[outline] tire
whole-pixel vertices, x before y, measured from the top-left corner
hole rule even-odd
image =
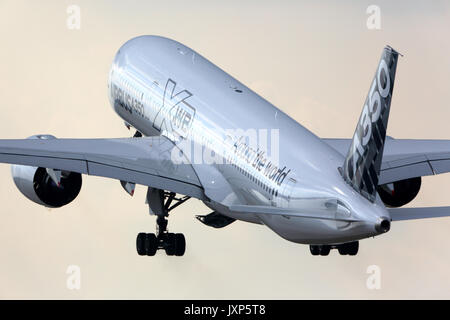
[[[320,255],[323,256],[327,256],[330,252],[331,247],[328,245],[321,245],[320,248]]]
[[[186,247],[186,243],[184,235],[180,233],[176,233],[178,234],[175,234],[175,255],[178,256],[183,256],[185,252]]]
[[[176,249],[176,245],[175,234],[171,233],[168,233],[165,240],[166,244],[165,250],[167,255],[169,256],[173,256],[175,253]]]
[[[137,253],[141,256],[142,256],[146,255],[146,250],[145,246],[146,238],[146,234],[144,233],[139,233],[136,239],[136,245]]]
[[[342,244],[338,246],[338,250],[341,256],[342,255],[347,255],[348,253],[348,251],[347,244]]]
[[[358,253],[359,247],[359,243],[358,241],[354,241],[356,242],[349,243],[347,249],[348,254],[352,256],[354,256]]]
[[[158,241],[156,235],[152,233],[148,233],[150,234],[146,234],[145,245],[145,251],[147,256],[153,256],[156,254],[158,247]]]
[[[310,245],[310,251],[313,256],[316,256],[320,254],[320,247],[317,245]]]

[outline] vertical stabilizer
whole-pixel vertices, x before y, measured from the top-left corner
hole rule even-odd
[[[396,70],[399,53],[389,46],[385,46],[373,80],[354,134],[350,148],[341,171],[343,178],[356,190],[372,202],[375,200],[384,146],[395,77]]]

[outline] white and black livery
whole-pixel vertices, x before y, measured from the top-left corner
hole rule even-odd
[[[382,56],[373,80],[352,140],[351,146],[346,157],[342,172],[344,179],[359,192],[373,202],[376,200],[378,181],[380,172],[388,121],[397,64],[399,54],[395,50],[388,46],[383,51]]]
[[[36,135],[28,139],[0,140],[0,162],[12,164],[12,176],[19,190],[32,201],[47,207],[61,207],[74,200],[81,188],[83,174],[112,178],[119,181],[126,192],[133,196],[136,183],[148,187],[146,198],[151,215],[156,215],[157,233],[139,233],[136,242],[139,255],[153,256],[161,248],[169,255],[182,256],[186,248],[185,235],[167,231],[169,212],[189,199],[196,198],[211,209],[211,214],[196,217],[205,225],[216,228],[226,227],[237,220],[264,225],[288,241],[310,245],[312,255],[328,255],[331,249],[337,249],[341,255],[354,255],[358,252],[359,240],[387,233],[395,221],[433,217],[450,216],[450,207],[418,208],[399,208],[411,201],[419,193],[422,176],[450,172],[450,140],[405,140],[386,137],[387,126],[399,54],[389,46],[384,49],[360,117],[353,139],[325,139],[318,137],[247,87],[191,49],[176,41],[157,36],[141,36],[128,41],[117,52],[109,74],[108,93],[112,108],[123,120],[128,128],[135,127],[134,137],[103,139],[59,139],[49,135]],[[250,144],[249,136],[254,132],[261,133],[258,139],[270,137],[270,148]]]

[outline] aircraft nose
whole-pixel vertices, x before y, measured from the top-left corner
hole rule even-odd
[[[380,217],[378,221],[375,225],[375,230],[380,233],[385,233],[389,231],[391,223],[389,218],[385,217]]]

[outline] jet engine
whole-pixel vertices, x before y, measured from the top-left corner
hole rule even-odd
[[[11,165],[11,171],[14,182],[22,194],[35,203],[52,208],[57,208],[68,204],[77,197],[81,189],[82,181],[81,174],[73,172],[21,165]],[[50,135],[37,135],[28,138],[31,139],[55,139],[55,137]]]
[[[421,177],[416,177],[414,178],[406,179],[383,185],[378,186],[377,190],[380,197],[384,204],[389,207],[400,207],[412,201],[417,195],[420,189],[421,185]]]

